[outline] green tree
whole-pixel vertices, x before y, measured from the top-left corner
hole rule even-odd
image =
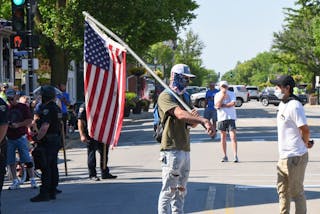
[[[87,11],[121,38],[134,50],[139,54],[143,53],[150,45],[160,41],[165,41],[171,39],[175,40],[180,29],[189,24],[191,20],[195,18],[193,12],[198,6],[194,0],[173,1],[167,0],[160,1],[156,0],[149,0],[146,4],[146,0],[119,0],[115,1],[107,0],[68,0],[43,0],[38,2],[38,6],[35,16],[36,30],[41,36],[41,51],[43,55],[49,58],[52,71],[51,76],[51,81],[54,85],[60,82],[66,82],[69,64],[72,59],[82,60],[83,56],[83,28],[84,18],[81,11]],[[5,1],[1,6],[0,11],[11,2]]]
[[[153,64],[154,64],[156,60],[156,64],[161,65],[164,67],[164,78],[169,78],[170,76],[170,70],[173,65],[174,52],[170,46],[169,47],[168,42],[158,42],[158,43],[151,45],[151,46],[145,57],[148,63]]]
[[[315,0],[300,0],[296,2],[298,9],[287,9],[286,25],[284,26],[283,31],[274,34],[274,40],[273,49],[281,53],[285,53],[289,55],[292,55],[295,61],[293,63],[299,68],[305,68],[299,71],[302,75],[310,77],[309,81],[310,81],[314,84],[315,76],[320,74],[320,59],[317,50],[316,32],[313,32],[317,29],[316,25],[317,21],[317,17],[320,11],[320,2]]]
[[[194,79],[193,79],[191,84],[194,85],[203,86],[207,86],[208,82],[208,77],[212,78],[213,79],[209,81],[215,81],[219,78],[217,78],[217,74],[212,70],[208,70],[203,67],[202,64],[201,56],[204,45],[201,40],[200,40],[198,35],[193,33],[191,29],[186,33],[185,38],[179,38],[178,40],[177,47],[175,51],[175,63],[183,63],[188,65],[193,73],[198,77]]]

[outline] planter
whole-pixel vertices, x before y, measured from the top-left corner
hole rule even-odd
[[[132,108],[132,113],[135,114],[141,114],[142,108],[140,104],[139,105],[139,101],[133,109]]]
[[[150,101],[146,100],[141,100],[140,102],[142,109],[144,112],[148,112],[149,110],[150,105]]]
[[[124,112],[124,117],[129,117],[130,115],[130,108],[126,106],[125,105]]]

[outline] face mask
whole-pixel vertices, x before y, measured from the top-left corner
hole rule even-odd
[[[178,90],[175,91],[179,94],[183,94],[189,82],[189,79],[184,76],[185,75],[179,74],[175,74],[172,84],[173,88]]]
[[[284,96],[284,93],[281,92],[281,89],[276,89],[278,90],[275,90],[274,94],[278,99],[282,100]]]

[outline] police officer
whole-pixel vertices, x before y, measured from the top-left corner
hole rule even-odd
[[[1,193],[3,185],[5,173],[6,172],[5,168],[6,164],[6,152],[7,154],[6,147],[6,140],[5,138],[8,126],[8,106],[7,106],[5,101],[1,98],[0,99],[0,201],[1,199]],[[1,200],[0,202],[0,209],[1,207]],[[1,214],[1,209],[0,212]]]
[[[87,124],[86,112],[85,107],[85,103],[84,103],[80,106],[79,110],[77,118],[78,118],[78,127],[80,135],[80,138],[82,142],[87,144],[87,161],[89,173],[89,179],[94,181],[98,181],[101,179],[97,176],[96,167],[96,151],[98,151],[100,155],[100,159],[101,177],[103,179],[113,179],[117,178],[117,176],[110,173],[107,164],[108,161],[109,145],[107,145],[106,152],[105,164],[106,168],[104,170],[103,167],[103,159],[104,161],[103,154],[103,148],[104,144],[97,141],[90,137],[88,133]]]
[[[61,120],[62,116],[60,108],[56,105],[55,101],[56,93],[54,87],[47,85],[41,87],[41,101],[42,103],[38,113],[39,113],[39,118],[37,122],[38,132],[37,134],[33,136],[33,140],[37,142],[37,146],[43,151],[41,157],[42,160],[40,164],[40,168],[42,173],[41,179],[42,185],[40,188],[40,193],[36,196],[30,199],[33,202],[38,202],[52,200],[56,199],[56,188],[58,184],[59,176],[58,172],[57,159],[58,152],[61,144]]]

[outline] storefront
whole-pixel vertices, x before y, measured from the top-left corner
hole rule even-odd
[[[10,35],[14,34],[14,32],[10,29],[12,28],[6,25],[7,21],[2,19],[0,19],[0,54],[0,83],[6,82],[13,86],[14,82],[14,76],[13,55],[13,49],[10,48]]]

